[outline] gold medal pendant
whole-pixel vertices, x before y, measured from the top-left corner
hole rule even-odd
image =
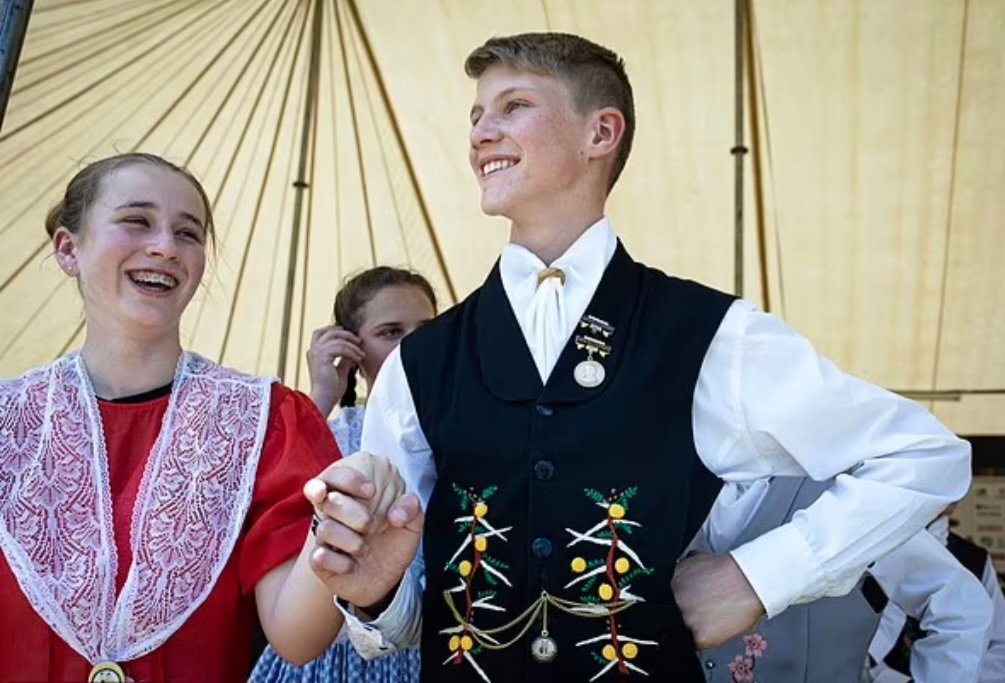
[[[88,683],[125,683],[129,680],[126,676],[124,671],[119,665],[114,662],[103,662],[94,666],[91,670],[88,677]]]

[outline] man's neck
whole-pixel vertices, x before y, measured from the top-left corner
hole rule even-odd
[[[603,210],[591,216],[578,216],[563,220],[551,220],[529,224],[513,222],[511,225],[510,242],[522,246],[532,252],[548,266],[561,256],[593,225],[603,217]]]
[[[161,337],[157,339],[136,339],[96,333],[89,330],[81,353],[96,395],[106,399],[114,399],[146,392],[168,384],[173,380],[181,352],[180,340],[176,336]]]

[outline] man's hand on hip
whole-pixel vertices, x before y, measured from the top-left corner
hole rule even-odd
[[[678,563],[672,582],[672,589],[684,621],[691,631],[698,649],[705,650],[718,646],[754,626],[765,613],[764,608],[749,582],[730,554],[704,554],[690,557]]]

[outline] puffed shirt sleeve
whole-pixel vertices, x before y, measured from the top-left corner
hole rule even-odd
[[[361,450],[388,458],[395,464],[404,480],[408,491],[417,493],[425,510],[435,483],[436,472],[429,445],[420,426],[398,348],[384,361],[368,400],[364,420]],[[417,557],[404,576],[389,606],[374,621],[364,622],[349,610],[342,610],[346,618],[344,633],[363,658],[370,659],[403,648],[418,645],[421,632],[421,608],[425,579],[421,546]]]
[[[984,587],[991,599],[993,614],[989,635],[989,640],[980,671],[979,683],[1000,683],[1005,680],[1005,597],[1002,592],[994,566],[989,555],[985,565],[982,581]]]
[[[847,374],[818,354],[807,340],[777,318],[740,299],[730,307],[710,345],[698,378],[693,409],[693,424],[698,455],[708,468],[731,486],[757,492],[750,482],[776,475],[807,476],[817,480],[835,478],[834,484],[814,503],[785,524],[731,551],[771,618],[792,604],[848,593],[869,565],[907,540],[948,504],[963,497],[970,482],[970,452],[968,443],[957,438],[920,405]],[[760,496],[734,496],[734,519],[749,519],[750,510],[742,510],[744,497],[755,508]],[[737,529],[711,529],[713,536],[736,537]],[[710,517],[715,525],[716,509]]]
[[[925,530],[916,534],[894,551],[877,561],[869,571],[892,602],[905,613],[916,618],[927,635],[914,643],[910,659],[912,677],[918,683],[940,683],[948,681],[977,681],[988,640],[988,630],[992,620],[992,604],[982,583],[958,562],[936,538]],[[904,620],[901,616],[893,638],[897,639]]]

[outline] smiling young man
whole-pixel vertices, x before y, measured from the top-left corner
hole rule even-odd
[[[389,568],[385,576],[404,576],[388,608],[368,626],[350,619],[351,636],[366,656],[412,640],[420,622],[424,681],[624,680],[702,681],[695,649],[719,643],[790,605],[851,590],[868,564],[904,541],[967,488],[969,449],[919,406],[840,372],[783,322],[730,295],[644,267],[627,255],[605,214],[605,202],[627,159],[635,128],[632,91],[622,62],[613,52],[577,36],[544,32],[492,39],[469,55],[465,67],[478,86],[471,113],[470,156],[485,212],[511,220],[510,240],[484,284],[462,303],[406,339],[385,363],[368,404],[362,448],[391,458],[426,509],[422,564]],[[743,528],[758,500],[752,483],[774,476],[837,477],[832,488],[802,515],[728,553],[677,560],[717,500],[711,525],[728,534]],[[351,554],[366,546],[346,542]]]

